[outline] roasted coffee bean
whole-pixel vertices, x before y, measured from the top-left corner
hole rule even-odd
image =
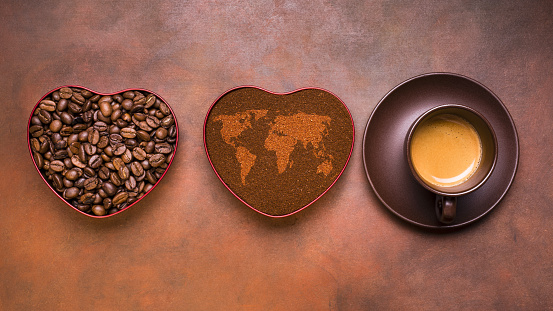
[[[43,127],[40,125],[34,125],[29,128],[29,133],[30,133],[32,137],[38,137],[42,135],[43,135],[44,131]]]
[[[71,169],[75,166],[72,163],[70,158],[68,156],[67,158],[63,159],[64,164],[66,168],[67,169]]]
[[[137,112],[133,114],[133,116],[136,121],[133,121],[137,126],[140,121],[146,121],[147,115],[143,113],[139,112]]]
[[[110,120],[111,118],[112,122],[116,122],[120,120],[124,122],[126,122],[125,121],[121,119],[121,117],[123,113],[121,109],[120,108],[114,109],[112,106],[112,113],[110,115]]]
[[[97,150],[97,147],[94,145],[90,143],[85,143],[83,144],[84,150],[86,154],[91,156],[95,154]]]
[[[121,186],[123,183],[117,172],[114,172],[110,174],[110,182],[114,184],[116,186]]]
[[[79,210],[83,212],[88,212],[91,208],[91,206],[87,204],[83,204],[77,203],[73,205]]]
[[[104,207],[105,206],[99,205],[93,205],[91,210],[94,215],[99,216],[103,216],[107,213]]]
[[[82,177],[78,179],[74,182],[74,186],[78,188],[84,188],[84,183],[86,179],[87,178]]]
[[[40,102],[39,107],[43,110],[51,112],[53,112],[56,110],[57,106],[55,102],[54,101],[45,99]]]
[[[154,184],[157,182],[157,179],[153,173],[149,170],[146,173],[145,179],[149,182],[149,183]]]
[[[104,162],[109,162],[111,161],[111,157],[104,153],[101,153],[100,157],[101,157]]]
[[[146,152],[146,153],[150,154],[154,152],[155,150],[155,142],[151,141],[148,141],[144,149]]]
[[[106,123],[102,121],[98,121],[94,123],[94,129],[98,130],[100,132],[106,132],[108,129],[108,127]]]
[[[89,134],[88,136],[88,140],[90,144],[96,145],[99,141],[100,137],[100,133],[97,129],[93,129]]]
[[[129,176],[129,177],[125,182],[125,188],[130,191],[134,190],[136,188],[137,184],[135,178],[133,176]]]
[[[73,101],[76,103],[81,105],[84,104],[85,100],[85,99],[81,94],[80,92],[73,92],[71,99]]]
[[[117,170],[117,173],[121,180],[127,180],[129,178],[130,174],[129,169],[125,166],[123,166]]]
[[[168,135],[171,137],[176,137],[177,133],[177,129],[175,125],[173,125],[169,128],[168,133]]]
[[[57,141],[54,145],[55,149],[58,150],[65,149],[67,146],[67,141],[62,139],[62,140]]]
[[[101,166],[98,172],[98,177],[102,179],[102,180],[106,180],[109,179],[110,171],[106,166]]]
[[[168,128],[172,125],[173,125],[174,121],[173,117],[170,115],[161,120],[161,126]]]
[[[125,138],[135,138],[137,134],[135,129],[126,127],[121,129],[120,136],[124,137]]]
[[[91,177],[95,177],[97,175],[96,170],[88,166],[83,169],[84,176],[89,178]]]
[[[79,151],[81,144],[81,143],[77,141],[75,142],[70,143],[69,147],[70,151],[74,154],[77,154]]]
[[[57,111],[61,112],[66,110],[68,107],[69,100],[68,102],[67,99],[60,99],[57,105]]]
[[[171,113],[169,108],[165,103],[161,102],[159,105],[159,109],[164,115],[169,116],[170,114]]]
[[[120,102],[124,99],[122,95],[120,94],[116,94],[112,96],[113,100],[118,103],[122,103]]]
[[[59,174],[53,174],[52,177],[52,184],[57,190],[62,189],[64,189],[63,177]]]
[[[73,187],[65,189],[63,193],[63,197],[66,199],[71,199],[75,198],[79,195],[80,191],[80,189],[76,187]]]
[[[133,103],[131,99],[125,98],[121,103],[121,107],[127,111],[130,111],[132,109]]]
[[[103,199],[103,205],[105,209],[109,209],[113,206],[112,203],[112,199],[107,197]]]
[[[109,139],[107,135],[102,135],[104,136],[101,136],[96,146],[101,149],[105,148],[109,143]]]
[[[42,123],[39,118],[35,115],[31,117],[31,125],[40,125],[41,127]]]
[[[40,148],[40,141],[36,138],[32,138],[29,140],[29,144],[30,146],[32,151],[39,152]]]
[[[69,155],[67,151],[68,150],[58,150],[53,154],[53,158],[57,160],[62,160],[68,157]]]
[[[172,152],[172,149],[170,144],[166,143],[159,143],[155,145],[155,152],[163,154],[168,154]]]
[[[146,159],[146,153],[143,149],[139,147],[135,147],[132,153],[134,157],[135,158],[140,161]]]
[[[78,168],[74,168],[70,170],[68,170],[65,174],[65,178],[67,178],[69,180],[73,181],[77,179],[83,175],[83,173],[82,169]]]
[[[59,89],[59,94],[61,98],[66,99],[72,98],[71,97],[73,92],[70,88],[66,87]]]
[[[152,167],[157,167],[161,165],[165,162],[165,156],[162,154],[161,154],[157,153],[159,154],[154,154],[154,155],[150,157],[148,161]]]
[[[84,193],[79,199],[79,202],[83,204],[92,204],[95,198],[95,195],[92,193],[86,192],[88,193]]]
[[[168,130],[162,127],[160,127],[156,130],[155,135],[155,137],[162,140],[166,138],[168,134]]]
[[[74,117],[69,113],[64,111],[60,113],[60,119],[64,124],[68,125],[72,125]]]
[[[72,102],[68,102],[68,111],[72,113],[74,115],[78,114],[82,112],[82,107],[76,103],[71,101]]]
[[[146,98],[143,94],[139,92],[135,92],[135,97],[133,99],[133,103],[135,106],[140,105],[144,105],[146,102]]]
[[[156,100],[156,96],[153,94],[148,94],[150,95],[146,96],[145,102],[144,104],[145,108],[149,109],[151,107],[155,104]]]
[[[113,111],[111,103],[111,99],[110,97],[108,102],[108,100],[101,100],[105,98],[106,97],[102,97],[98,103],[101,113],[106,117],[112,116],[111,115]]]
[[[122,143],[123,141],[123,136],[117,133],[113,133],[109,135],[109,139],[111,144],[113,145],[114,144]]]
[[[73,155],[71,158],[71,162],[72,162],[74,166],[81,168],[85,168],[86,166],[80,159],[78,155]]]
[[[65,168],[65,166],[63,162],[58,160],[55,160],[50,163],[50,169],[55,172],[62,172]]]
[[[103,199],[100,195],[99,192],[100,191],[98,188],[98,192],[97,190],[94,197],[94,200],[92,204],[98,205],[98,204],[102,203]]]
[[[89,98],[90,101],[94,103],[97,103],[101,97],[101,95],[97,94],[96,94]]]
[[[129,163],[133,160],[132,151],[131,153],[130,149],[126,149],[124,153],[121,155],[121,159],[122,159],[124,163],[128,164]]]
[[[122,191],[115,195],[112,200],[112,204],[117,206],[118,205],[123,203],[127,201],[128,197],[128,193],[124,191]]]
[[[36,166],[40,169],[42,169],[44,166],[44,159],[42,155],[38,152],[33,152],[33,156]]]
[[[74,186],[74,182],[69,180],[65,178],[63,178],[62,183],[63,183],[63,187],[68,188],[72,187]]]
[[[89,98],[93,96],[93,93],[88,90],[84,89],[81,90],[81,95],[86,98]]]
[[[127,149],[132,149],[138,146],[138,141],[136,139],[130,138],[132,139],[126,139],[124,142],[124,143],[127,147]]]
[[[122,143],[116,143],[113,147],[113,153],[115,156],[119,156],[123,154],[127,149],[125,145]]]
[[[72,127],[68,126],[63,126],[59,133],[63,136],[70,136],[74,131]]]
[[[121,167],[125,166],[125,164],[121,158],[114,158],[112,161],[113,166],[115,170],[119,170]]]
[[[89,100],[86,100],[82,106],[82,110],[83,112],[87,112],[91,110],[93,108],[94,104],[94,103]]]
[[[82,117],[83,121],[88,124],[89,123],[93,120],[93,112],[90,110],[83,112]]]
[[[81,144],[78,153],[78,155],[81,162],[86,163],[87,161],[87,157],[86,152],[84,148],[84,144],[85,143]]]
[[[89,166],[95,169],[99,168],[102,165],[103,161],[101,157],[98,155],[96,154],[92,156],[91,157],[88,162]]]
[[[87,190],[93,190],[97,188],[99,184],[99,182],[98,178],[94,177],[92,177],[87,179],[86,179],[84,184],[84,188]]]
[[[52,120],[52,121],[49,126],[49,128],[52,132],[56,133],[60,131],[63,125],[62,121],[60,120]]]
[[[137,136],[140,140],[145,141],[150,141],[151,137],[149,133],[143,130],[139,130],[137,131],[136,132]]]
[[[135,161],[130,164],[131,170],[133,174],[133,175],[137,176],[141,176],[144,172],[144,170],[141,164],[140,163]]]
[[[39,120],[44,124],[49,124],[52,120],[52,115],[46,110],[40,110],[39,114],[38,115]]]
[[[143,167],[145,170],[149,170],[151,167],[150,163],[149,163],[148,159],[141,161],[141,163]]]
[[[160,126],[161,122],[159,119],[154,116],[148,116],[146,119],[146,123],[153,129],[158,128]]]
[[[149,132],[153,130],[153,128],[149,126],[147,122],[145,121],[141,121],[138,123],[138,127],[142,130]]]
[[[82,123],[78,123],[73,126],[74,133],[80,133],[87,130],[88,128],[86,124]]]
[[[62,98],[59,95],[59,91],[55,91],[51,93],[52,100],[53,100],[57,102]]]
[[[103,182],[102,184],[102,188],[104,191],[108,196],[112,196],[116,194],[118,189],[117,186],[110,182]]]
[[[121,129],[117,126],[117,125],[114,124],[110,125],[108,130],[109,134],[120,134]]]
[[[123,98],[130,99],[134,98],[135,94],[134,95],[134,91],[127,91],[122,94]]]

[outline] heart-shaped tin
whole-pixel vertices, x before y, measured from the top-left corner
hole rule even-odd
[[[137,203],[156,187],[171,165],[178,144],[178,127],[176,117],[167,102],[153,92],[142,89],[129,89],[114,93],[101,93],[79,86],[62,86],[51,91],[42,97],[31,112],[28,125],[28,145],[32,160],[41,177],[55,194],[66,203],[79,212],[88,216],[99,218],[107,217],[119,213]]]
[[[333,94],[325,90],[317,88],[305,88],[286,93],[276,93],[252,86],[244,86],[232,89],[221,95],[212,105],[207,114],[204,125],[204,142],[207,155],[214,171],[226,187],[242,202],[259,213],[272,217],[283,217],[296,213],[313,203],[329,190],[346,168],[353,149],[354,137],[354,124],[350,113],[345,104]]]

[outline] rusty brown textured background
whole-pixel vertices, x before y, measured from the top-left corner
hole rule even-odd
[[[66,2],[52,1],[0,1],[0,310],[396,310],[411,309],[532,310],[553,308],[553,232],[552,223],[553,170],[553,103],[553,4],[549,1],[288,1],[107,1]],[[362,134],[373,107],[393,86],[410,77],[435,70],[464,74],[486,84],[502,99],[516,123],[520,141],[520,162],[516,179],[503,201],[487,217],[460,231],[440,234],[420,230],[395,218],[378,200],[365,177],[362,161]],[[29,115],[36,102],[54,87],[68,84],[82,85],[98,91],[113,92],[132,87],[151,89],[168,101],[177,115],[181,135],[175,160],[167,176],[149,196],[124,213],[99,221],[75,212],[53,195],[34,169],[26,146],[26,128]],[[220,94],[237,85],[256,85],[279,93],[313,85],[330,90],[347,103],[355,121],[356,143],[350,163],[338,183],[322,198],[303,212],[277,221],[255,213],[232,196],[214,175],[203,150],[202,127],[207,109]]]

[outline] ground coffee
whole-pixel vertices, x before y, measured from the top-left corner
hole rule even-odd
[[[29,145],[35,164],[46,181],[68,202],[81,211],[92,215],[101,216],[118,212],[138,200],[154,186],[164,173],[174,154],[177,142],[178,130],[173,114],[167,104],[153,94],[140,90],[131,90],[112,95],[101,95],[82,88],[74,87],[63,87],[48,94],[35,108],[29,122]]]
[[[276,216],[289,215],[312,203],[326,191],[338,178],[348,162],[353,146],[353,138],[354,130],[352,118],[346,107],[337,97],[326,91],[318,89],[304,89],[288,94],[275,94],[253,87],[245,87],[232,90],[223,95],[211,108],[206,119],[204,130],[206,152],[215,171],[228,189],[249,206],[265,215]]]

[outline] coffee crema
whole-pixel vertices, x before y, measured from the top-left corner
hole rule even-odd
[[[420,178],[427,184],[442,187],[452,187],[461,184],[470,178],[478,169],[482,156],[482,145],[480,137],[474,127],[465,119],[453,114],[440,114],[423,121],[414,131],[410,145],[410,153],[412,165]]]

